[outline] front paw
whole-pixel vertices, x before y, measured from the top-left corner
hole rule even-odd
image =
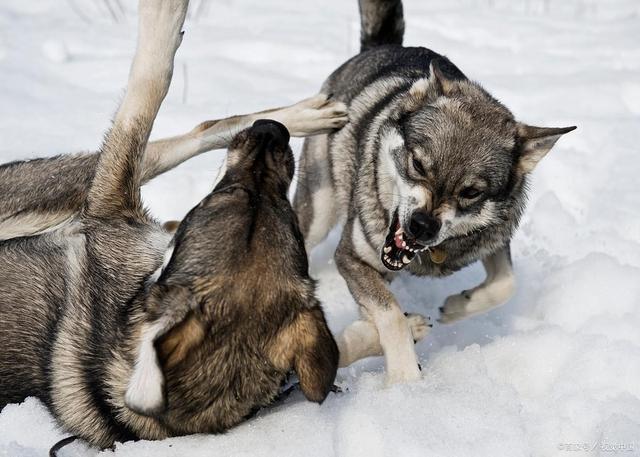
[[[426,317],[419,314],[409,313],[405,313],[406,319],[413,338],[414,344],[422,340],[429,332],[433,326],[431,322],[430,317]]]
[[[441,314],[437,321],[446,324],[455,322],[471,315],[469,308],[472,298],[470,292],[464,291],[459,294],[452,295],[447,298],[443,306],[439,308]]]
[[[385,379],[385,385],[389,386],[400,383],[404,383],[413,382],[421,379],[421,366],[417,363],[407,364],[406,366],[393,368],[389,367],[388,368]]]

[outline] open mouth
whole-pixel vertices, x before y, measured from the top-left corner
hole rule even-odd
[[[427,247],[419,243],[414,239],[410,238],[404,231],[399,221],[397,210],[390,225],[389,232],[385,240],[381,255],[381,261],[386,268],[393,271],[398,271],[410,264],[418,252],[425,250]]]

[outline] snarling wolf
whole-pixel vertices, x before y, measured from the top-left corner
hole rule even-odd
[[[321,241],[338,221],[345,225],[335,256],[337,266],[361,310],[362,318],[346,329],[340,338],[341,366],[365,356],[385,354],[388,383],[417,379],[420,375],[412,342],[424,336],[424,318],[416,315],[405,317],[386,283],[401,269],[416,275],[446,276],[479,259],[487,270],[486,280],[479,286],[446,299],[439,320],[448,323],[486,311],[507,301],[515,290],[509,246],[525,206],[528,175],[562,135],[576,128],[538,128],[516,121],[512,113],[475,82],[468,79],[450,60],[426,48],[401,46],[404,31],[403,8],[400,0],[360,0],[361,24],[361,52],[338,68],[326,81],[321,89],[348,105],[350,122],[339,132],[306,139],[301,159],[300,180],[294,202],[308,250]]]
[[[148,144],[149,133],[170,84],[175,54],[182,40],[182,31],[188,0],[140,0],[138,43],[125,95],[99,153],[10,164],[0,169],[0,199],[1,205],[0,280],[0,407],[35,395],[44,401],[66,430],[104,448],[116,440],[153,439],[199,432],[220,432],[243,420],[259,407],[272,401],[290,370],[297,372],[303,394],[311,401],[322,402],[331,388],[338,364],[338,347],[329,331],[309,277],[304,242],[287,195],[295,167],[287,129],[280,122],[255,117],[273,117],[286,123],[299,136],[341,126],[344,110],[320,96],[289,108],[202,125],[186,136]],[[172,238],[145,210],[139,196],[142,183],[200,151],[220,146],[241,129],[229,146],[225,173],[212,192],[187,214]]]

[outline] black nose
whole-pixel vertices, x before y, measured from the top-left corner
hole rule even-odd
[[[412,213],[408,229],[408,235],[420,241],[428,241],[434,238],[438,233],[441,227],[441,224],[439,220],[423,210],[417,210]]]
[[[275,142],[277,147],[284,148],[289,144],[290,135],[286,127],[282,124],[276,121],[268,119],[260,119],[255,121],[250,131],[253,134],[270,136]]]

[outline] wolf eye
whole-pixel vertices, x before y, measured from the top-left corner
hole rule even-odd
[[[483,192],[473,187],[467,187],[463,189],[462,189],[459,194],[460,197],[465,199],[472,200],[478,198],[482,193]]]
[[[413,157],[412,162],[413,167],[417,173],[418,173],[423,176],[426,174],[425,170],[423,166],[420,162],[416,157]]]

